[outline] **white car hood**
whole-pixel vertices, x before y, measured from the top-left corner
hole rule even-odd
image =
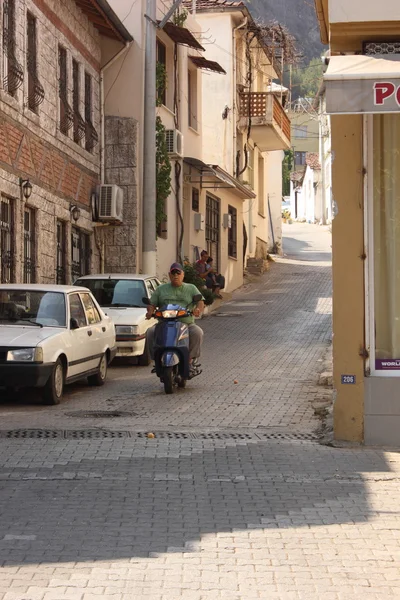
[[[102,307],[103,312],[111,318],[115,325],[138,325],[145,320],[146,308],[122,308]]]
[[[0,346],[29,347],[35,347],[47,338],[52,337],[65,331],[65,328],[46,327],[40,328],[36,326],[24,326],[18,325],[14,326],[10,325],[0,325]]]

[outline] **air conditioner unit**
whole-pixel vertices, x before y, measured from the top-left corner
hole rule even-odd
[[[183,158],[183,134],[176,129],[166,129],[166,143],[168,155],[172,158]]]
[[[116,185],[101,185],[98,204],[98,220],[108,222],[122,222],[123,218],[123,190]]]

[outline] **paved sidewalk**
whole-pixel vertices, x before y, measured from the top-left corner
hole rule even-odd
[[[0,445],[3,467],[0,471],[0,600],[176,600],[258,600],[344,600],[400,598],[400,516],[400,454],[362,449],[336,449],[303,442],[253,442],[233,440],[143,440],[77,441],[27,440],[12,441],[2,439]]]

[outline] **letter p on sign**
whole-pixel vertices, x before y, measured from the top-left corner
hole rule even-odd
[[[395,92],[395,85],[390,82],[384,82],[380,83],[374,83],[374,103],[376,106],[380,106],[384,105],[385,101],[392,96]]]

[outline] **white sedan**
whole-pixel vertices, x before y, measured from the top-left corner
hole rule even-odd
[[[106,378],[108,365],[115,355],[116,351],[115,327],[110,317],[105,315],[88,289],[69,286],[33,284],[0,284],[0,385],[8,388],[37,387],[43,388],[43,399],[46,404],[58,404],[62,398],[64,385],[87,377],[89,384],[99,386],[104,384]]]
[[[145,316],[147,309],[146,305],[142,302],[143,297],[150,298],[156,288],[160,285],[160,281],[154,276],[138,274],[94,274],[81,277],[73,284],[89,288],[104,312],[112,318],[116,329],[117,351],[117,357],[137,357],[138,365],[147,366],[150,362],[150,357],[146,342],[146,335],[147,329],[156,323],[155,319],[146,320]]]

